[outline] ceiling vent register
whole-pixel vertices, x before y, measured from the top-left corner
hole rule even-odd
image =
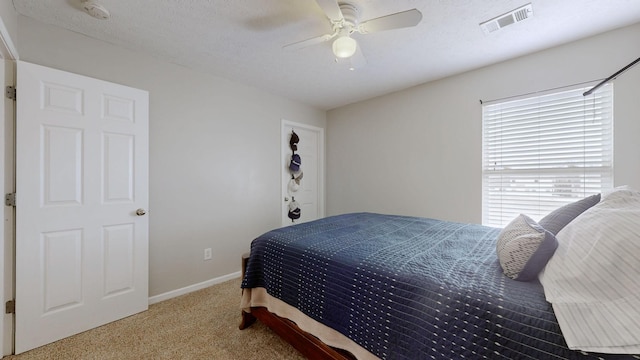
[[[491,33],[499,30],[507,26],[527,19],[533,16],[533,11],[531,3],[528,4],[484,22],[480,24],[481,27],[486,34],[490,34]]]

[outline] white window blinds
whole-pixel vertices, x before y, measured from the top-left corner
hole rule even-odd
[[[556,208],[613,186],[613,113],[612,109],[613,85],[609,84],[588,96],[581,95],[589,88],[561,90],[532,97],[483,105],[483,225],[503,227],[520,213],[526,214],[537,220]]]

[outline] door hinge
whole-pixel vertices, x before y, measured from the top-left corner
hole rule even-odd
[[[15,300],[10,300],[6,302],[5,309],[5,313],[7,314],[11,314],[15,313]]]
[[[6,86],[5,93],[6,97],[13,100],[16,100],[16,87],[12,86]]]
[[[16,193],[9,193],[5,194],[5,205],[15,207],[16,205]]]

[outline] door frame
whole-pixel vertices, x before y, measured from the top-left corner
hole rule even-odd
[[[324,128],[318,127],[312,125],[290,121],[285,119],[281,119],[281,126],[280,130],[281,136],[280,142],[281,146],[280,163],[284,165],[281,169],[281,178],[280,182],[281,190],[280,202],[281,214],[281,223],[283,224],[282,218],[284,209],[282,204],[286,202],[284,199],[288,196],[287,189],[287,185],[290,179],[290,175],[283,170],[286,166],[285,161],[291,154],[291,150],[289,146],[289,138],[285,138],[285,134],[290,133],[287,131],[293,127],[301,128],[318,133],[318,176],[320,180],[318,183],[318,214],[320,218],[325,217],[325,185],[326,181],[325,174],[325,145]]]
[[[15,192],[15,146],[14,141],[15,119],[15,102],[4,97],[4,106],[0,106],[0,183],[4,193]],[[0,310],[8,300],[12,300],[15,296],[14,277],[15,264],[14,259],[14,241],[15,231],[14,227],[15,211],[13,207],[4,206],[0,223],[0,235],[2,240],[0,246]],[[4,87],[10,85],[15,86],[15,78],[16,70],[15,61],[19,58],[17,50],[1,17],[0,18],[0,58],[4,60],[4,67],[0,67],[3,74],[0,78],[3,79],[1,92],[4,92]],[[13,334],[14,314],[6,314],[2,311],[3,316],[0,325],[0,358],[13,353]]]

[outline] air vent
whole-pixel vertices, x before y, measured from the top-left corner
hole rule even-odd
[[[528,4],[480,24],[481,27],[486,34],[490,34],[491,33],[499,30],[507,26],[524,20],[529,18],[533,16],[533,11],[531,3]]]

